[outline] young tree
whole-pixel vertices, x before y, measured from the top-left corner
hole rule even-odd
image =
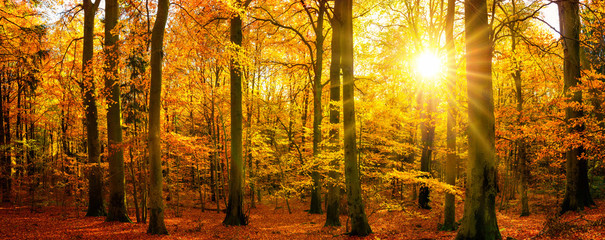
[[[558,2],[560,26],[561,32],[563,38],[564,56],[564,92],[571,97],[567,102],[571,105],[566,108],[565,120],[568,126],[567,133],[574,135],[581,136],[584,129],[584,124],[575,122],[584,116],[583,110],[579,110],[574,106],[580,106],[582,102],[582,95],[581,91],[574,91],[573,88],[577,86],[581,77],[580,66],[580,49],[579,38],[581,27],[579,13],[579,0],[562,0]],[[566,153],[566,190],[561,212],[582,210],[585,206],[591,206],[595,204],[591,196],[588,181],[587,170],[587,161],[582,156],[585,152],[583,146],[574,146],[569,147]]]
[[[94,34],[94,17],[101,0],[97,0],[93,3],[89,0],[84,0],[83,6],[84,12],[84,31],[82,61],[82,78],[81,87],[84,94],[84,103],[86,120],[88,159],[88,163],[92,165],[89,174],[89,204],[86,216],[104,216],[106,213],[103,205],[102,182],[102,174],[100,164],[100,148],[98,126],[97,117],[98,119],[95,91],[95,85],[93,80],[93,76],[92,60],[94,52],[93,40]]]
[[[117,23],[119,15],[119,6],[117,0],[105,0],[105,56],[106,60],[105,79],[105,83],[108,94],[107,99],[108,104],[107,123],[108,151],[110,187],[109,203],[106,221],[132,222],[128,216],[125,201],[125,183],[124,160],[122,144],[122,135],[120,97],[120,84],[116,81],[118,72],[117,66],[118,52],[118,48],[117,41],[119,37],[114,29]]]
[[[447,6],[446,23],[445,31],[447,54],[447,85],[448,89],[447,100],[448,105],[447,110],[446,144],[447,148],[446,165],[446,184],[455,185],[456,181],[457,166],[456,143],[456,132],[455,128],[456,122],[455,116],[456,112],[455,94],[456,74],[456,66],[454,38],[453,32],[455,15],[455,0],[447,0]],[[456,229],[455,216],[455,195],[450,193],[445,193],[444,214],[444,222],[441,229],[448,231]]]
[[[149,202],[150,219],[147,232],[151,234],[168,234],[164,221],[164,205],[162,195],[162,184],[163,179],[161,161],[160,130],[161,91],[162,85],[162,63],[164,54],[163,47],[164,31],[168,16],[169,4],[169,0],[159,0],[156,19],[153,27],[151,39],[151,57],[150,61],[151,73],[151,78],[149,98],[149,127],[148,127],[150,171]]]
[[[469,130],[468,143],[469,148],[468,152],[467,183],[466,198],[464,208],[464,215],[456,239],[501,239],[496,217],[495,206],[496,190],[495,139],[495,125],[491,65],[492,58],[490,34],[490,29],[487,16],[487,7],[486,0],[465,0],[465,25],[467,74]]]
[[[247,218],[244,213],[243,208],[243,163],[242,130],[242,72],[241,59],[238,59],[242,44],[243,39],[242,24],[242,13],[236,12],[230,21],[230,40],[235,48],[231,60],[230,68],[231,88],[231,158],[229,185],[229,199],[225,218],[222,224],[233,226],[248,225]],[[248,0],[244,3],[238,0],[236,6],[244,9],[249,4],[250,0]]]
[[[352,11],[353,0],[337,0],[342,2],[340,11],[342,18],[342,45],[341,66],[343,77],[343,111],[344,133],[345,180],[346,184],[348,204],[348,211],[351,221],[351,230],[350,235],[366,236],[372,232],[367,220],[361,195],[361,191],[360,172],[357,160],[356,131],[354,96],[354,59],[353,36]]]
[[[340,121],[339,118],[340,116],[339,105],[337,104],[340,100],[340,88],[341,82],[340,73],[341,51],[342,19],[340,11],[342,10],[341,1],[335,1],[333,16],[331,20],[332,32],[331,46],[330,85],[330,123],[333,127],[330,131],[330,137],[331,151],[335,152],[338,151],[339,141],[339,133],[337,125]],[[327,201],[325,226],[339,226],[341,225],[339,217],[340,195],[339,193],[340,189],[337,184],[340,175],[338,171],[340,158],[331,159],[331,168],[329,172],[328,194]]]

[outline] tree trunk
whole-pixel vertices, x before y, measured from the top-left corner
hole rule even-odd
[[[579,36],[581,28],[579,13],[579,2],[576,0],[562,0],[558,2],[559,6],[559,11],[560,27],[563,39],[564,53],[564,93],[568,96],[570,96],[569,103],[582,105],[582,92],[570,90],[578,85],[581,76],[580,67],[580,53]],[[591,206],[595,204],[590,194],[587,173],[587,163],[586,159],[581,157],[585,152],[583,146],[570,146],[566,153],[566,190],[561,212],[582,210],[584,207]],[[565,119],[568,127],[567,132],[570,134],[581,136],[585,128],[584,124],[575,124],[576,120],[581,118],[585,115],[582,110],[577,110],[572,106],[566,107],[566,114]]]
[[[486,0],[465,0],[465,28],[467,61],[467,73],[469,132],[468,140],[469,150],[466,197],[464,209],[464,216],[459,230],[456,239],[501,239],[495,212],[495,201],[497,190],[496,180],[495,149],[495,129],[494,108],[491,71],[491,60],[492,62],[490,32],[487,14],[487,7]]]
[[[521,136],[517,143],[517,162],[518,172],[521,184],[521,216],[530,216],[527,193],[527,177],[528,173],[527,168],[527,148],[523,132],[520,132]],[[521,67],[521,63],[515,59],[514,64],[515,69],[512,75],[514,81],[516,93],[516,98],[517,104],[516,109],[518,113],[517,120],[518,127],[519,126],[521,130],[525,124],[522,120],[523,112],[523,104],[524,102],[522,88]],[[518,23],[512,22],[510,26],[511,30],[511,47],[512,57],[517,56],[516,52],[517,44],[517,39]],[[516,6],[516,2],[512,0],[512,8],[513,14],[517,14]]]
[[[347,190],[348,208],[349,216],[351,220],[351,230],[350,235],[366,236],[372,232],[367,219],[365,212],[361,194],[361,190],[360,173],[357,162],[356,130],[355,117],[354,92],[354,59],[353,36],[352,11],[353,0],[336,0],[342,1],[341,10],[343,22],[342,31],[342,44],[341,67],[343,75],[343,111],[344,133],[345,180]]]
[[[5,82],[8,82],[7,74],[4,69],[0,74],[0,140],[0,165],[1,169],[0,176],[0,187],[2,191],[2,203],[11,203],[12,187],[11,189],[12,182],[11,178],[12,168],[12,164],[9,156],[6,151],[8,142],[5,136],[5,115],[9,114],[4,112],[4,107],[5,94],[7,94],[7,89],[5,86]]]
[[[148,132],[149,136],[150,183],[149,190],[149,204],[150,218],[147,233],[154,234],[168,234],[164,221],[164,205],[162,195],[162,184],[163,179],[161,161],[160,130],[161,91],[162,81],[163,42],[165,26],[168,18],[169,0],[158,0],[157,16],[153,27],[151,39],[151,58],[150,62],[151,72],[151,78],[149,100],[149,128]]]
[[[434,143],[435,129],[434,117],[433,116],[435,112],[435,100],[432,94],[427,94],[427,109],[425,115],[424,113],[423,122],[421,128],[422,147],[421,162],[421,172],[428,174],[422,177],[431,178],[431,161],[432,151]],[[430,199],[430,191],[429,187],[424,184],[420,185],[419,195],[418,199],[419,207],[425,209],[432,209],[429,205]]]
[[[108,153],[109,171],[109,186],[110,190],[108,210],[106,221],[132,222],[128,216],[125,201],[125,183],[124,160],[122,142],[121,109],[121,98],[120,83],[116,81],[118,73],[117,64],[119,52],[117,41],[119,37],[116,32],[112,32],[117,23],[119,15],[119,6],[117,0],[105,0],[105,57],[106,61],[105,78],[105,88],[108,93],[107,98],[108,105],[107,120]]]
[[[331,21],[332,29],[332,38],[331,42],[332,50],[330,70],[330,122],[331,126],[330,133],[330,151],[337,152],[339,148],[339,128],[340,116],[339,105],[337,104],[340,100],[340,87],[341,83],[340,74],[341,50],[341,37],[342,31],[341,27],[342,23],[341,12],[340,14],[342,1],[335,1],[334,14]],[[338,185],[340,175],[339,172],[339,163],[340,159],[336,158],[331,160],[329,173],[328,192],[326,212],[326,219],[325,226],[341,226],[339,217],[340,213],[339,207],[340,205],[340,189]]]
[[[236,47],[231,60],[230,74],[231,82],[231,160],[229,184],[229,198],[226,215],[223,224],[230,226],[248,225],[248,220],[243,210],[243,193],[242,189],[243,181],[242,124],[242,68],[240,62],[243,59],[238,59],[239,53],[241,49],[243,37],[241,15],[237,12],[234,17],[230,19],[230,40]],[[237,6],[244,7],[239,0]]]
[[[323,44],[324,40],[323,31],[323,24],[325,9],[325,1],[319,0],[319,9],[317,21],[317,26],[315,27],[316,43],[316,57],[314,69],[314,80],[313,84],[314,90],[314,98],[313,105],[314,103],[313,134],[313,156],[314,160],[312,169],[313,169],[312,173],[313,187],[311,197],[311,204],[309,213],[316,214],[322,214],[320,183],[320,175],[317,169],[319,159],[318,158],[321,151],[319,145],[322,139],[321,132],[322,110],[321,102],[323,85],[321,80],[323,61]]]
[[[93,70],[92,66],[93,52],[94,48],[93,44],[94,30],[94,17],[100,1],[96,0],[93,4],[90,0],[84,0],[83,9],[84,7],[84,35],[83,42],[82,71],[83,79],[81,85],[84,92],[84,103],[86,120],[88,159],[88,163],[92,165],[89,174],[89,194],[88,192],[89,203],[86,216],[105,216],[106,213],[103,204],[102,181],[102,174],[100,164],[100,148],[98,126],[97,117],[98,119],[97,111]]]
[[[456,93],[456,57],[454,37],[453,33],[455,14],[455,0],[448,0],[447,5],[446,26],[445,30],[447,54],[447,85],[448,89],[447,100],[448,104],[447,115],[446,146],[447,144],[446,167],[446,183],[453,186],[456,185],[457,166],[456,143],[457,133],[455,128],[456,124],[456,105],[455,101]],[[447,231],[455,230],[457,228],[455,216],[455,195],[450,193],[445,193],[444,216],[444,222],[441,229]]]

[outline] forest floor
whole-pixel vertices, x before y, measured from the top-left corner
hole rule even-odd
[[[341,216],[342,227],[336,228],[324,227],[325,215],[307,214],[308,203],[291,200],[290,205],[292,213],[288,213],[285,203],[280,199],[280,206],[276,209],[274,201],[268,201],[249,211],[250,225],[242,227],[227,227],[221,224],[225,214],[207,210],[203,212],[198,208],[181,208],[181,216],[176,216],[176,211],[172,206],[166,210],[166,224],[171,236],[151,236],[146,234],[147,224],[105,222],[103,217],[84,217],[86,209],[71,207],[38,207],[32,212],[30,207],[20,207],[4,205],[0,206],[0,239],[290,239],[324,239],[328,238],[347,239],[345,223],[347,223],[346,215]],[[558,218],[554,218],[556,207],[556,199],[543,196],[532,196],[530,206],[533,211],[530,217],[519,217],[519,205],[514,201],[510,201],[507,208],[502,208],[499,202],[498,223],[503,239],[605,239],[605,200],[597,200],[597,208],[587,209],[580,213],[567,213]],[[370,224],[374,233],[363,239],[452,239],[457,233],[438,231],[438,226],[443,218],[441,203],[442,198],[433,201],[434,208],[430,210],[420,210],[409,201],[403,210],[392,211],[380,210],[371,205],[366,207]],[[463,202],[457,201],[457,220],[462,216]]]

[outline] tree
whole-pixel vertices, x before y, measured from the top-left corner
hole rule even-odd
[[[330,130],[330,137],[331,151],[336,152],[339,147],[339,132],[336,126],[340,122],[339,118],[340,114],[338,102],[340,101],[340,91],[341,79],[340,75],[341,51],[342,19],[340,11],[342,10],[341,1],[335,1],[334,12],[331,20],[332,32],[331,47],[330,84],[330,123],[332,127]],[[326,219],[325,226],[340,226],[339,212],[340,200],[340,188],[338,187],[339,173],[339,158],[335,158],[330,161],[329,179],[328,186],[328,192],[326,212]]]
[[[117,41],[119,37],[115,29],[119,15],[119,6],[117,0],[105,0],[105,55],[106,61],[105,68],[105,86],[108,92],[107,99],[108,104],[107,123],[108,151],[110,187],[109,203],[106,221],[132,222],[128,216],[125,201],[125,181],[124,160],[122,142],[122,128],[120,90],[120,84],[116,81],[118,73],[117,65],[118,53],[118,48]]]
[[[526,140],[522,136],[517,142],[517,159],[521,184],[521,206],[522,204],[521,216],[530,216],[527,192],[528,185],[527,180],[527,151]],[[517,123],[522,129],[525,124],[522,120],[523,114],[523,105],[524,101],[523,97],[522,80],[521,75],[522,71],[520,62],[515,59],[513,64],[514,66],[514,70],[511,74],[515,85],[515,94],[517,103],[516,108],[518,114],[517,119]],[[512,21],[509,26],[511,31],[511,51],[514,57],[516,54],[516,50],[518,42],[518,38],[517,34],[520,29],[519,25],[516,21]],[[516,1],[511,1],[513,14],[517,14]]]
[[[467,75],[468,109],[469,126],[468,145],[467,183],[466,198],[464,208],[464,215],[456,239],[502,239],[498,228],[495,210],[495,200],[497,191],[496,180],[495,149],[495,124],[491,69],[492,54],[491,50],[490,29],[487,16],[487,7],[486,0],[465,0],[465,24]]]
[[[352,9],[353,0],[336,0],[342,1],[340,13],[342,14],[342,44],[341,67],[343,78],[343,111],[344,133],[345,180],[348,203],[348,211],[351,221],[351,230],[350,235],[366,236],[372,232],[367,220],[361,195],[361,191],[360,172],[357,160],[356,131],[354,96],[354,59],[353,36]]]
[[[317,169],[317,158],[321,151],[319,145],[322,139],[321,132],[322,110],[322,103],[321,103],[323,84],[321,80],[323,61],[323,44],[324,40],[323,31],[323,25],[325,9],[325,0],[318,0],[319,8],[317,20],[317,24],[312,24],[313,26],[316,37],[316,51],[315,55],[316,57],[314,69],[314,79],[313,84],[314,94],[313,107],[314,105],[313,118],[313,156],[316,160],[313,165],[312,177],[313,183],[311,198],[310,213],[318,214],[322,214],[320,183],[320,175]],[[310,22],[313,22],[311,14],[306,6],[305,9],[309,15]]]
[[[81,87],[84,94],[83,98],[85,110],[87,138],[88,158],[88,163],[92,165],[89,174],[89,204],[86,216],[104,216],[106,213],[103,205],[102,182],[102,174],[100,164],[100,148],[98,126],[98,116],[96,102],[94,78],[92,66],[92,60],[94,52],[93,40],[94,34],[94,17],[99,5],[100,1],[96,0],[93,4],[90,0],[84,0],[83,6],[84,12],[84,31],[82,61],[82,78]]]
[[[156,19],[153,28],[151,38],[151,57],[150,61],[151,73],[151,78],[149,98],[149,124],[148,131],[150,170],[149,203],[150,218],[147,232],[151,234],[168,234],[164,221],[164,205],[162,195],[162,184],[163,179],[161,163],[160,130],[161,91],[162,85],[162,63],[164,54],[163,47],[164,31],[168,16],[169,4],[169,0],[159,0]]]
[[[243,39],[242,24],[242,13],[236,12],[230,21],[230,40],[234,47],[234,51],[230,61],[231,95],[231,160],[229,184],[229,199],[225,218],[222,224],[233,226],[247,225],[248,221],[247,217],[244,213],[243,208],[243,157],[242,134],[242,68],[241,59],[239,59]],[[248,0],[244,3],[237,1],[237,7],[245,8],[249,4],[250,0]]]
[[[447,115],[446,144],[447,148],[446,165],[446,183],[454,186],[456,182],[457,165],[456,144],[456,132],[455,128],[456,122],[455,116],[456,112],[455,94],[456,72],[455,46],[453,33],[455,14],[455,0],[448,0],[447,4],[446,25],[445,30],[447,54],[447,85],[448,89],[447,100]],[[455,213],[455,195],[450,193],[445,193],[444,214],[444,222],[441,229],[444,230],[456,230]]]
[[[580,67],[580,48],[579,39],[581,27],[579,13],[579,2],[576,0],[562,0],[558,2],[561,34],[563,38],[564,56],[564,93],[570,96],[565,113],[565,121],[568,127],[567,133],[574,136],[575,139],[580,138],[585,127],[581,120],[584,115],[583,111],[575,106],[581,106],[582,102],[582,92],[572,89],[578,85],[581,76]],[[561,212],[582,210],[584,207],[591,206],[595,204],[591,196],[588,182],[587,167],[587,162],[584,156],[585,151],[582,145],[571,144],[566,153],[566,190]]]
[[[433,95],[432,88],[426,92],[426,111],[423,111],[422,115],[421,136],[422,145],[421,162],[421,172],[425,173],[427,174],[422,176],[428,178],[431,176],[431,159],[434,145],[435,131],[435,117],[434,117],[436,109],[435,102],[435,98]],[[428,186],[423,183],[420,187],[418,199],[419,207],[425,209],[432,209],[429,205],[430,199],[430,190]]]

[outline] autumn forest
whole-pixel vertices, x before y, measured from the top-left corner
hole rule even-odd
[[[594,0],[68,0],[0,0],[0,239],[357,239],[603,239],[605,235],[605,1]]]

